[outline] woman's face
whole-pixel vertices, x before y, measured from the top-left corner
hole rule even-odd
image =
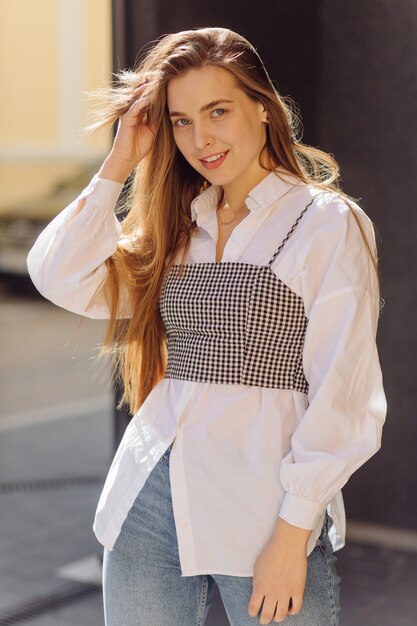
[[[235,83],[234,76],[226,69],[210,65],[202,68],[189,70],[183,75],[170,80],[167,87],[168,108],[175,142],[178,148],[190,165],[207,179],[210,183],[222,186],[241,181],[256,183],[258,178],[265,176],[265,170],[260,167],[258,160],[259,154],[266,140],[265,123],[267,115],[263,105],[250,99]],[[223,153],[227,153],[217,161],[208,163],[202,159]]]

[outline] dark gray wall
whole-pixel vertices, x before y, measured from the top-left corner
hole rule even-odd
[[[416,291],[413,271],[416,266],[416,251],[412,241],[416,233],[416,140],[414,111],[417,87],[417,3],[410,0],[334,0],[304,1],[265,0],[255,3],[212,0],[199,4],[184,0],[173,3],[166,0],[114,0],[115,69],[133,65],[140,48],[162,34],[199,26],[224,26],[241,33],[253,43],[263,59],[271,77],[283,95],[290,95],[300,107],[304,130],[303,140],[332,153],[342,167],[342,183],[345,191],[357,198],[373,221],[381,238],[380,255],[385,305],[380,321],[378,341],[389,409],[382,450],[352,476],[344,491],[348,518],[413,529],[417,528],[417,479],[415,446],[417,442],[416,398],[414,376],[417,371],[415,356],[417,346],[415,325]]]
[[[417,86],[417,3],[413,0],[353,0],[347,1],[321,0],[320,7],[318,106],[318,143],[320,147],[334,154],[343,167],[344,189],[353,196],[362,198],[361,204],[374,222],[381,238],[380,249],[383,294],[386,301],[380,320],[378,340],[388,402],[388,414],[381,451],[353,476],[344,490],[349,517],[417,529],[417,447],[416,356],[416,282],[417,256],[415,242],[417,231],[417,144],[416,121]]]

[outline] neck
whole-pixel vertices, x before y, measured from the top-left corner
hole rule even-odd
[[[217,205],[217,209],[222,211],[224,210],[231,213],[232,214],[237,214],[243,211],[246,207],[246,205],[244,201],[238,206],[233,207],[229,205],[229,204],[225,196],[224,190],[223,190]]]
[[[233,212],[237,212],[243,209],[245,205],[245,201],[250,191],[267,176],[271,172],[261,169],[263,170],[257,171],[253,176],[245,174],[245,180],[236,180],[229,184],[222,185],[222,193],[219,206],[225,206]]]

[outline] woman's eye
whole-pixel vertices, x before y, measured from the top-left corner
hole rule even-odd
[[[186,121],[188,121],[183,118],[182,118],[178,120],[174,123],[174,125],[181,126],[181,127],[185,125],[183,125],[178,122]]]
[[[181,118],[174,122],[174,126],[182,127],[186,127],[188,124],[189,126],[188,121],[188,120],[184,118]],[[227,111],[227,110],[222,108],[218,108],[218,109],[213,110],[213,113],[219,112],[220,110],[221,114],[219,115],[214,116],[216,117],[223,117],[223,116]],[[183,120],[185,122],[187,122],[186,124],[182,124]]]

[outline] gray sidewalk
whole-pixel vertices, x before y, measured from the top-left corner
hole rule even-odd
[[[103,481],[113,456],[112,402],[106,380],[97,375],[91,359],[97,352],[97,345],[104,329],[104,323],[85,319],[81,327],[79,318],[44,301],[6,298],[0,301],[0,381],[2,400],[0,412],[0,626],[23,624],[34,626],[103,626],[100,561],[102,550],[92,531],[94,513]],[[417,542],[406,541],[402,550],[370,545],[365,538],[362,542],[350,540],[345,548],[337,552],[339,573],[342,577],[342,626],[415,626],[417,622]],[[229,626],[217,588],[206,626]]]
[[[110,410],[68,417],[13,429],[0,430],[0,528],[0,626],[20,623],[43,626],[101,626],[103,622],[100,576],[101,547],[94,537],[91,527],[95,508],[102,483],[112,455],[112,428]],[[417,598],[415,592],[417,580],[417,554],[391,550],[386,548],[351,543],[337,553],[343,584],[342,596],[343,626],[414,626],[417,621]],[[217,589],[213,604],[206,626],[228,626]],[[82,582],[64,577],[62,569],[66,568],[68,576],[77,577],[77,563]]]

